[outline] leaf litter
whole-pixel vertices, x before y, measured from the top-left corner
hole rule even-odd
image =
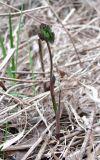
[[[1,47],[0,50],[0,80],[7,89],[8,90],[4,92],[1,85],[0,92],[0,146],[2,145],[0,153],[0,159],[12,159],[21,160],[31,159],[40,160],[73,160],[80,159],[78,160],[100,159],[100,90],[100,55],[99,51],[100,45],[99,43],[100,39],[99,8],[100,4],[99,0],[84,1],[80,0],[76,1],[63,0],[53,1],[54,0],[22,1],[17,0],[15,1],[11,0],[6,2],[0,2],[0,16],[1,24],[0,33],[4,39],[4,45],[6,49],[7,56],[3,59]],[[55,86],[55,97],[58,104],[59,102],[59,93],[61,90],[60,105],[60,139],[58,142],[55,136],[55,115],[52,108],[52,104],[49,89],[44,93],[43,86],[44,82],[49,87],[50,63],[48,55],[48,51],[45,43],[42,41],[43,58],[45,70],[45,77],[41,76],[44,74],[41,69],[41,64],[39,56],[38,39],[37,33],[41,23],[45,23],[46,25],[50,25],[55,35],[55,39],[54,44],[51,44],[51,48],[53,60],[53,71],[56,77]],[[19,21],[21,12],[22,12],[22,17],[18,50],[18,63],[16,72],[16,78],[13,82],[12,78],[7,76],[7,68],[9,65],[12,57],[16,52],[16,44]],[[9,11],[12,16],[14,43],[14,48],[10,50],[9,41],[8,19]],[[32,60],[31,67],[33,67],[34,77],[30,67],[29,52],[31,51]],[[23,4],[23,11],[20,11]],[[12,127],[15,132],[14,133],[11,129]]]

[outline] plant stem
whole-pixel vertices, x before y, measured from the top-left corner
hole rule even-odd
[[[61,89],[59,92],[59,102],[56,114],[56,137],[59,141],[60,137],[60,105],[61,93]]]
[[[43,74],[42,73],[44,79],[45,77],[45,71],[43,59],[43,55],[42,44],[41,39],[38,40],[39,48],[39,52],[41,65],[42,70]],[[44,91],[48,90],[46,88],[46,83],[43,83],[44,89]]]
[[[1,35],[0,36],[0,47],[2,50],[2,54],[4,59],[6,56],[6,49],[5,48],[3,39]],[[12,77],[11,69],[9,65],[7,69],[7,75],[8,73],[9,77]]]
[[[9,26],[10,40],[10,47],[13,48],[14,48],[13,39],[12,26],[12,19],[10,13],[9,15]],[[13,72],[14,71],[16,70],[15,61],[14,55],[11,60],[12,66],[11,68]],[[14,79],[15,77],[16,79],[16,74],[15,73],[12,74]]]
[[[54,78],[55,78],[53,74],[53,68],[52,55],[50,46],[48,42],[46,41],[49,53],[50,61],[50,91],[53,105],[53,108],[56,115],[57,108],[56,99],[55,101],[54,87]]]
[[[23,7],[21,10],[21,12],[19,22],[19,28],[18,26],[17,36],[16,49],[16,64],[15,62],[16,67],[16,71],[17,71],[18,59],[18,54],[19,50],[18,46],[19,48],[20,35],[21,26],[22,16],[22,11]]]
[[[61,90],[59,93],[59,104],[57,108],[57,106],[54,92],[54,88],[55,78],[53,74],[53,66],[52,55],[50,46],[48,42],[46,41],[49,53],[50,59],[50,91],[53,105],[54,113],[55,111],[56,123],[56,130],[55,128],[56,136],[57,140],[59,140],[60,136],[60,98]]]

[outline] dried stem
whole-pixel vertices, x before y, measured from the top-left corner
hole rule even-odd
[[[7,91],[7,89],[2,81],[0,81],[0,86],[4,89],[2,90]]]
[[[60,105],[61,93],[61,89],[59,92],[59,102],[56,114],[56,137],[59,141],[60,137]]]
[[[71,42],[72,42],[73,47],[75,51],[75,53],[79,61],[81,67],[82,67],[82,63],[78,54],[78,52],[72,37],[70,33],[68,31],[66,27],[65,29],[65,27],[61,20],[54,10],[51,6],[50,4],[49,6],[51,10],[54,14],[62,26],[69,37]]]
[[[80,156],[79,160],[82,160],[84,154],[89,140],[91,136],[92,131],[93,123],[95,116],[95,109],[91,112],[90,121],[90,125],[88,126],[88,130],[85,136],[84,141],[81,148],[80,152]]]

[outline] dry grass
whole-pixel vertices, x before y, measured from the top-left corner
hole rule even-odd
[[[8,91],[3,91],[2,86],[0,89],[0,144],[3,144],[0,154],[6,159],[10,156],[14,155],[17,160],[35,159],[36,160],[83,160],[81,159],[92,160],[100,159],[100,120],[99,122],[100,114],[100,36],[100,8],[99,10],[100,4],[99,0],[89,0],[85,1],[81,0],[58,0],[56,1],[50,0],[50,2],[45,0],[38,1],[30,0],[21,1],[17,0],[15,1],[11,0],[9,5],[5,0],[4,3],[0,1],[0,23],[1,21],[0,33],[4,38],[4,42],[7,53],[6,59],[3,59],[1,49],[0,50],[0,79],[6,87]],[[61,134],[60,141],[57,141],[55,137],[55,115],[52,108],[52,104],[50,95],[50,91],[44,92],[43,87],[43,82],[49,84],[50,62],[48,56],[48,51],[44,42],[43,43],[43,56],[45,67],[45,77],[41,76],[44,74],[41,69],[39,54],[37,31],[41,23],[49,24],[52,28],[55,34],[55,42],[51,46],[53,56],[54,72],[56,78],[55,89],[56,101],[59,102],[59,93],[61,90],[61,95],[60,99],[61,107],[60,130]],[[18,27],[20,14],[22,14],[22,20],[18,50],[19,53],[18,58],[18,67],[16,73],[16,79],[13,79],[7,75],[7,69],[10,63],[12,56],[15,55]],[[13,35],[15,48],[10,49],[9,44],[9,38],[8,21],[9,11],[12,15],[13,25]],[[30,69],[29,52],[29,47],[32,54],[32,59],[34,67],[34,80],[32,77],[32,70]],[[21,4],[23,3],[24,11],[20,12]],[[4,135],[4,130],[6,130],[6,135]]]

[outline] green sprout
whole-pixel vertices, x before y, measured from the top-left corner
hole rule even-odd
[[[54,33],[54,31],[53,33],[49,25],[43,24],[41,24],[40,27],[40,31],[39,35],[40,39],[45,41],[48,42],[53,43],[55,38]]]
[[[54,111],[56,114],[57,108],[57,106],[55,98],[54,89],[53,76],[54,78],[53,69],[53,62],[52,57],[51,48],[49,43],[53,43],[55,38],[54,33],[54,31],[53,33],[50,27],[50,26],[47,25],[42,23],[40,26],[40,30],[39,35],[40,39],[46,42],[48,48],[50,60],[50,90],[53,106]]]
[[[56,137],[59,141],[60,135],[60,101],[58,107],[57,105],[55,95],[54,89],[55,79],[56,79],[53,73],[53,62],[52,57],[51,48],[49,43],[53,43],[55,38],[54,31],[53,33],[51,29],[48,25],[44,24],[41,24],[40,27],[40,31],[38,35],[39,35],[40,40],[45,41],[47,45],[48,50],[50,59],[50,88],[51,98],[53,106],[53,109],[55,113],[56,123]],[[42,62],[43,60],[43,56],[41,60]]]

